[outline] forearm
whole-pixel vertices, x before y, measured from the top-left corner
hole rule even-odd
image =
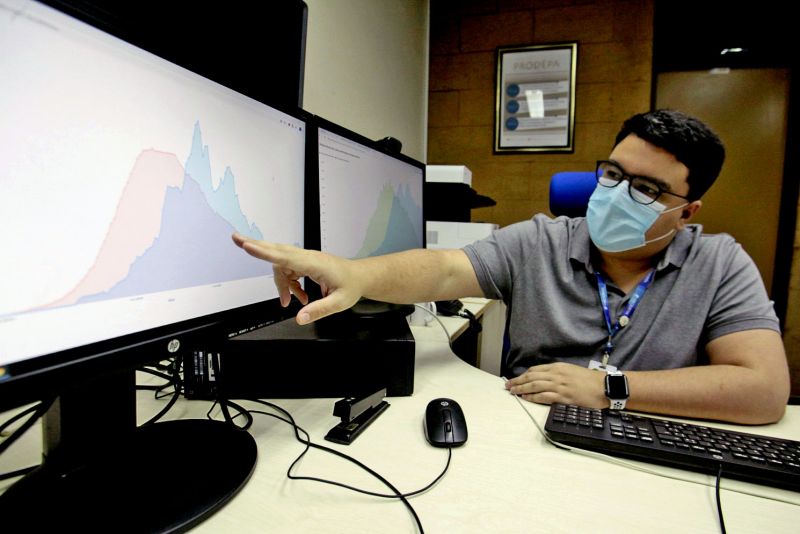
[[[732,365],[710,365],[660,371],[627,371],[631,395],[626,408],[633,410],[702,419],[721,420],[745,424],[763,424],[775,422],[783,416],[788,395],[783,385],[771,383],[758,373],[749,368]]]
[[[470,296],[483,296],[471,265],[464,252],[460,250],[443,250],[417,249],[394,254],[366,258],[354,261],[352,265],[352,275],[360,281],[364,297],[395,303],[411,303],[453,299]]]

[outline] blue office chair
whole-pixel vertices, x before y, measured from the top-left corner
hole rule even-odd
[[[594,171],[568,171],[554,174],[551,178],[549,192],[549,207],[552,214],[557,216],[562,215],[570,217],[580,217],[585,216],[589,199],[597,184]]]

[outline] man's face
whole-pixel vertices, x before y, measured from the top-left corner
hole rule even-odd
[[[687,179],[689,172],[687,167],[668,152],[651,144],[635,135],[631,134],[618,144],[608,158],[619,165],[627,174],[647,177],[661,186],[663,190],[683,196],[688,196],[689,190]],[[673,230],[677,231],[682,229],[701,204],[699,200],[690,203],[682,209],[677,209],[661,215],[646,233],[645,237],[648,241],[663,236]],[[638,257],[651,256],[661,251],[672,241],[670,237],[649,244],[641,249],[615,254],[619,256],[634,256]],[[666,207],[665,211],[688,203],[686,199],[664,193],[658,198],[658,202]],[[619,185],[627,187],[628,183]]]

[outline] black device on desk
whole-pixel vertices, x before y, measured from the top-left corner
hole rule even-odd
[[[444,316],[457,316],[468,319],[471,329],[476,333],[480,333],[482,330],[482,326],[475,315],[463,305],[462,301],[455,299],[457,300],[437,301],[435,303],[437,313]]]
[[[551,407],[544,429],[554,441],[617,456],[712,474],[717,474],[721,466],[722,476],[765,485],[800,491],[800,442],[748,433],[726,430],[690,423],[672,421],[620,411],[592,409],[555,403]]]
[[[4,256],[14,261],[0,261],[0,412],[36,403],[35,417],[43,414],[44,457],[41,465],[0,495],[0,521],[6,530],[138,531],[178,531],[190,528],[222,506],[246,483],[257,461],[253,436],[225,422],[200,419],[169,421],[137,426],[135,368],[180,356],[191,347],[221,341],[229,330],[284,319],[268,264],[247,256],[230,242],[233,231],[302,246],[304,237],[306,115],[298,107],[306,8],[302,1],[226,4],[226,11],[186,9],[186,5],[68,0],[41,2],[9,0],[3,2],[0,101],[25,115],[0,121],[4,152],[0,197],[0,227]],[[261,51],[296,57],[287,71],[271,60],[269,86],[284,79],[294,91],[286,111],[258,100],[265,96],[259,89],[247,96],[208,78],[221,71],[207,64],[202,76],[144,50],[164,49],[170,57],[203,62],[233,56],[240,36],[253,34],[264,41]],[[238,22],[258,25],[259,32],[243,32]],[[15,446],[16,432],[0,446]]]
[[[217,393],[228,399],[243,398],[319,398],[356,396],[385,388],[388,396],[405,396],[413,394],[415,342],[405,317],[391,314],[380,318],[361,317],[356,320],[349,315],[331,317],[306,325],[298,325],[293,317],[237,336],[215,345],[215,350],[207,351],[208,358],[217,358],[219,376],[210,377],[207,370],[213,367],[209,364],[187,380],[196,386],[196,398],[213,398]]]
[[[461,406],[454,400],[447,398],[438,398],[430,401],[426,408],[424,422],[424,430],[426,438],[430,444],[436,447],[457,447],[462,445],[467,441],[468,435],[466,420]]]
[[[383,388],[365,395],[347,397],[335,403],[333,415],[340,417],[340,422],[326,434],[325,439],[336,443],[349,445],[382,413],[389,407],[388,401],[383,400],[388,390]]]

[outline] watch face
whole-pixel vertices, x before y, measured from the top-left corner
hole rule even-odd
[[[605,380],[606,396],[611,399],[627,399],[629,396],[629,392],[627,378],[623,375],[606,374]]]

